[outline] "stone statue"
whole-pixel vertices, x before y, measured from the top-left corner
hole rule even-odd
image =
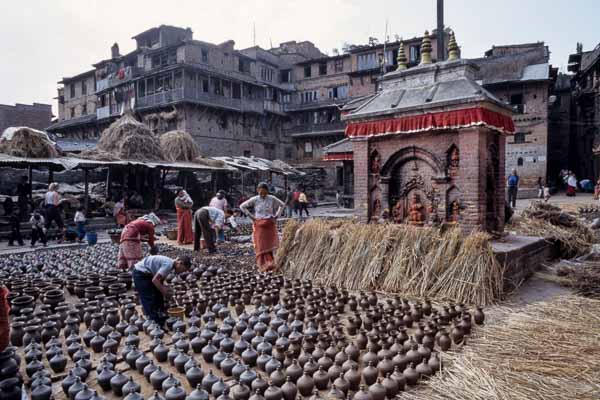
[[[454,147],[451,152],[450,156],[449,167],[449,172],[451,176],[456,176],[458,173],[459,168],[460,164],[460,157],[458,149]]]
[[[399,200],[397,200],[392,210],[392,216],[393,222],[398,224],[402,223],[403,219],[403,211],[402,202],[399,198]]]
[[[372,157],[371,164],[371,173],[375,174],[379,174],[381,169],[381,163],[380,156],[377,154],[376,154]]]
[[[420,200],[419,194],[415,193],[413,195],[412,201],[409,207],[409,220],[411,224],[416,225],[422,225],[424,221],[423,210],[424,207]]]
[[[459,222],[460,214],[460,204],[458,200],[456,200],[451,203],[450,208],[450,214],[449,221],[453,223],[457,223]]]

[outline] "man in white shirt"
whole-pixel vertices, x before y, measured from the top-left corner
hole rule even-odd
[[[212,254],[216,252],[215,239],[225,223],[227,218],[231,217],[233,214],[230,209],[223,211],[215,207],[206,206],[197,210],[194,215],[194,251],[200,251],[200,234],[204,239],[205,243],[209,253]]]

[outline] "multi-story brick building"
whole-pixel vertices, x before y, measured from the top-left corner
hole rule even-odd
[[[322,53],[310,42],[286,42],[276,49],[268,51],[255,47],[243,50],[235,50],[233,41],[215,44],[194,40],[190,29],[161,25],[134,36],[136,50],[121,56],[117,44],[113,45],[110,58],[96,63],[93,70],[61,81],[63,87],[59,88],[59,121],[48,128],[51,133],[82,138],[98,137],[101,131],[127,108],[134,110],[157,133],[178,129],[187,131],[196,139],[204,155],[252,155],[268,158],[293,158],[293,148],[289,139],[281,130],[286,117],[282,105],[293,89],[289,80],[294,63],[314,57],[323,57]]]
[[[583,51],[583,46],[578,44],[576,53],[569,56],[569,71],[574,73],[571,82],[572,91],[571,96],[572,101],[571,116],[571,142],[570,151],[571,159],[570,168],[580,180],[587,178],[596,181],[600,176],[600,43],[591,51]]]
[[[34,103],[31,105],[18,103],[13,106],[9,105],[0,104],[0,135],[7,127],[16,126],[26,126],[40,130],[44,129],[49,125],[53,115],[52,114],[51,105],[46,104]]]

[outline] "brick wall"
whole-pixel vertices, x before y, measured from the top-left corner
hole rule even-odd
[[[49,126],[52,118],[52,112],[51,105],[35,103],[33,105],[21,104],[13,105],[4,105],[0,104],[0,135],[7,127],[16,126],[26,126],[37,129],[42,130]]]

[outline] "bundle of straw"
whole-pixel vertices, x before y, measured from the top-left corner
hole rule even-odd
[[[484,327],[462,352],[445,354],[446,367],[443,373],[435,376],[417,391],[403,393],[399,398],[413,400],[425,398],[433,400],[450,399],[502,399],[531,400],[600,399],[600,347],[598,343],[600,339],[600,301],[570,295],[558,297],[547,303],[535,303],[522,310],[508,308],[499,310],[494,324]]]
[[[166,159],[173,162],[178,161],[190,162],[200,155],[200,151],[197,144],[189,133],[175,130],[166,133],[160,136],[160,144],[163,153]]]
[[[343,287],[352,290],[375,290],[475,304],[487,305],[501,298],[503,285],[503,268],[494,257],[487,234],[475,233],[464,238],[459,229],[452,229],[444,233],[435,228],[400,225],[366,225],[349,221],[333,222],[314,220],[301,225],[296,222],[290,223],[284,229],[282,243],[277,254],[277,263],[285,275],[292,278],[311,279],[318,285]]]
[[[114,122],[102,133],[97,146],[100,151],[111,153],[115,155],[120,159],[146,161],[162,161],[164,158],[158,138],[149,130],[147,126],[136,120],[130,112],[126,112],[121,118]]]
[[[8,154],[16,157],[37,158],[51,158],[60,156],[60,151],[56,147],[54,143],[50,140],[45,132],[39,131],[32,128],[24,127],[18,127],[16,128],[7,128],[0,139],[0,153]]]

